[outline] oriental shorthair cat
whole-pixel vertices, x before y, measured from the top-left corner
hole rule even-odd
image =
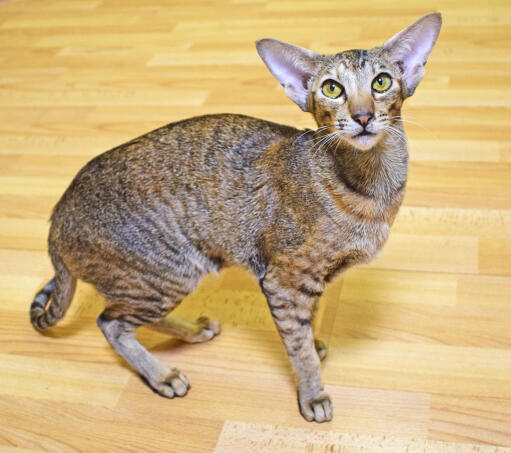
[[[77,279],[92,283],[104,297],[107,305],[96,322],[113,349],[160,395],[170,398],[184,396],[191,386],[183,373],[160,362],[136,340],[136,329],[143,325],[192,343],[208,341],[220,332],[219,322],[202,317],[193,322],[175,319],[167,315],[194,289],[203,275],[231,265],[243,266],[257,276],[296,376],[299,411],[307,421],[326,422],[333,417],[332,403],[320,379],[320,361],[326,354],[326,346],[314,338],[312,326],[316,308],[326,284],[337,274],[358,263],[368,263],[382,249],[403,198],[407,178],[408,152],[400,114],[403,101],[413,94],[424,73],[425,64],[440,31],[441,15],[431,12],[380,46],[369,50],[350,50],[331,55],[324,55],[274,39],[262,39],[256,43],[258,53],[288,95],[303,110],[313,115],[318,129],[302,130],[242,115],[222,114],[197,117],[166,125],[96,157],[78,173],[53,210],[49,239],[49,252],[56,276],[35,296],[30,309],[31,323],[38,329],[46,329],[62,318],[71,301]]]

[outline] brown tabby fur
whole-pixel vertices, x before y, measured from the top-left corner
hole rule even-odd
[[[314,339],[311,325],[319,298],[329,280],[352,265],[369,262],[382,248],[403,198],[407,175],[408,153],[398,115],[407,90],[402,81],[399,65],[390,62],[384,47],[366,51],[354,50],[317,58],[315,77],[308,82],[307,107],[323,130],[305,131],[245,116],[228,114],[197,117],[164,126],[94,158],[77,175],[54,209],[49,237],[49,252],[57,274],[35,298],[30,312],[33,325],[42,330],[53,325],[63,316],[73,296],[76,278],[93,284],[108,302],[97,323],[116,351],[162,396],[184,396],[190,386],[184,374],[161,363],[136,341],[135,329],[143,324],[192,342],[207,341],[220,332],[218,323],[202,317],[194,323],[164,317],[192,291],[204,274],[237,264],[251,270],[257,276],[296,373],[300,411],[307,420],[324,421],[332,418],[332,405],[319,376],[319,360],[326,354],[325,346]],[[341,135],[327,144],[325,134],[342,130],[348,118],[363,110],[371,110],[375,120],[390,125],[402,135],[386,132],[370,150],[361,151]],[[326,76],[338,79],[340,71],[351,94],[343,103],[321,96],[320,83]],[[359,87],[382,71],[391,75],[395,86],[385,94],[375,96]]]

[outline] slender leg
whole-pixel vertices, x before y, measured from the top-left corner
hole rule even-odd
[[[285,346],[296,376],[298,389],[298,400],[301,414],[308,421],[324,422],[331,420],[333,413],[332,405],[329,395],[325,392],[320,376],[320,360],[315,345],[311,323],[313,319],[318,294],[312,295],[309,290],[304,292],[303,288],[295,289],[284,286],[267,274],[267,278],[260,284],[266,296],[274,320]]]
[[[178,369],[174,368],[170,369],[158,360],[143,347],[136,339],[136,326],[126,321],[119,319],[109,319],[107,313],[103,312],[97,319],[97,323],[108,341],[119,355],[126,360],[131,367],[135,369],[158,394],[169,398],[184,396],[190,387],[188,380]]]
[[[191,322],[174,318],[168,316],[152,324],[145,325],[149,328],[164,333],[169,334],[189,343],[199,343],[208,341],[220,333],[220,323],[215,320],[211,320],[206,317],[200,317],[195,322]]]

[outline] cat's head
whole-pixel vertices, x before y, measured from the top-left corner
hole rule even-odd
[[[394,36],[382,46],[367,50],[349,50],[333,55],[323,55],[274,39],[261,39],[256,44],[259,54],[274,76],[283,86],[288,96],[304,110],[312,113],[318,125],[328,132],[337,132],[339,137],[354,148],[361,150],[369,150],[379,143],[386,134],[392,134],[391,125],[398,120],[402,103],[406,97],[411,96],[423,76],[425,64],[440,31],[442,16],[438,13],[432,13],[424,16],[410,26]]]

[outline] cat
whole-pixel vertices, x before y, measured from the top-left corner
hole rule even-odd
[[[320,378],[320,361],[326,354],[326,345],[314,339],[312,325],[317,304],[327,284],[335,275],[358,263],[367,263],[382,249],[403,198],[407,178],[408,154],[400,113],[403,100],[413,94],[424,73],[424,67],[441,28],[441,14],[431,12],[388,40],[383,46],[367,50],[350,50],[327,56],[274,39],[257,40],[257,52],[288,95],[302,110],[312,113],[319,128],[305,131],[242,115],[222,114],[191,118],[159,128],[94,158],[77,174],[52,212],[48,245],[55,276],[34,298],[30,311],[31,323],[38,329],[46,329],[62,318],[72,299],[77,279],[92,283],[106,299],[106,307],[96,322],[115,351],[126,360],[156,393],[169,398],[185,396],[190,386],[185,374],[160,362],[136,340],[136,329],[143,325],[192,343],[208,341],[220,332],[219,322],[202,317],[191,323],[166,316],[194,289],[203,275],[231,265],[244,266],[256,275],[296,375],[299,411],[306,420],[320,422],[330,421],[334,410]]]

